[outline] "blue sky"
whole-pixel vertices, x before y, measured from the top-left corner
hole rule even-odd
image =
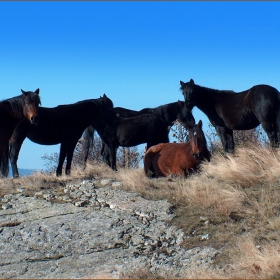
[[[184,99],[179,89],[181,80],[185,82],[192,78],[198,85],[219,89],[229,89],[238,92],[249,88],[257,84],[268,84],[280,90],[280,2],[120,2],[0,2],[0,56],[1,60],[0,75],[1,84],[0,99],[4,99],[21,94],[19,89],[32,90],[39,88],[43,107],[54,107],[61,104],[68,104],[91,98],[97,98],[105,92],[113,101],[114,105],[137,110],[147,107],[154,107]],[[59,145],[51,146],[42,146],[25,139],[19,156],[18,167],[43,169],[46,162],[40,158],[45,154],[59,152]],[[208,120],[205,115],[195,108],[193,112],[196,120],[202,119],[206,131]]]

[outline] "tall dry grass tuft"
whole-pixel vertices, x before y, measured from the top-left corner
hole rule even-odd
[[[231,249],[235,251],[231,258],[232,264],[228,266],[227,272],[230,273],[231,277],[246,278],[265,278],[263,279],[279,278],[280,274],[280,246],[278,242],[271,242],[265,245],[258,245],[250,235],[245,236],[237,237],[235,241],[235,246]]]
[[[177,186],[180,186],[181,182],[179,181],[183,179],[177,179],[176,181],[165,178],[159,178],[151,179],[146,177],[143,169],[128,169],[120,168],[118,172],[116,173],[115,178],[123,183],[122,189],[136,192],[149,199],[167,199],[171,200],[175,199],[180,196],[178,192],[182,191]]]
[[[238,148],[234,155],[227,154],[227,155],[218,154],[214,155],[211,163],[204,167],[204,171],[207,175],[227,182],[237,186],[242,186],[244,187],[253,185],[262,182],[266,184],[274,183],[276,181],[280,179],[280,151],[269,148],[262,148],[254,146],[250,148]]]
[[[200,174],[193,176],[189,179],[182,185],[182,189],[181,194],[184,199],[188,204],[196,206],[202,209],[211,209],[212,216],[214,215],[229,216],[230,213],[235,212],[240,212],[242,208],[243,203],[246,196],[243,191],[233,187],[229,185],[225,182],[220,182],[215,178],[210,178],[205,174]]]

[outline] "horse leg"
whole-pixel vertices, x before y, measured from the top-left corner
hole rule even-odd
[[[107,145],[103,142],[102,143],[101,154],[103,158],[103,160],[107,165],[111,166],[110,161],[109,157],[110,159],[109,149]]]
[[[273,147],[277,147],[279,143],[279,133],[280,131],[277,129],[279,129],[280,124],[274,124],[268,121],[262,121],[261,123],[262,127],[266,133],[270,141],[271,146]]]
[[[233,131],[224,127],[216,126],[216,130],[221,140],[223,147],[224,151],[228,153],[228,152],[233,153],[234,151],[234,146]]]
[[[84,160],[84,164],[83,168],[85,169],[88,157],[90,151],[90,147],[93,143],[94,139],[94,128],[91,126],[88,126],[84,132],[84,141],[83,148]]]
[[[280,145],[280,111],[277,115],[276,120],[276,126],[277,142],[277,147],[279,147]]]
[[[233,135],[233,130],[227,129],[226,130],[226,135],[228,147],[229,152],[234,153],[234,148],[235,150]]]
[[[1,163],[1,173],[4,177],[8,177],[9,171],[9,143],[8,146],[7,144],[4,152],[2,156]]]
[[[62,169],[64,161],[66,157],[66,151],[65,147],[66,145],[65,143],[61,143],[60,149],[59,160],[59,161],[56,172],[56,176],[61,176],[62,174]]]
[[[108,147],[109,157],[110,163],[110,167],[115,171],[117,171],[116,164],[116,148],[113,146],[106,146]]]
[[[22,142],[17,142],[12,138],[11,137],[10,144],[10,150],[9,155],[11,164],[12,172],[14,178],[18,178],[19,177],[19,173],[17,165],[17,163],[19,152],[21,148],[22,144]]]
[[[0,146],[0,169],[1,171],[0,178],[6,177],[8,176],[9,168],[8,170],[9,164],[9,158],[8,154],[9,150],[8,143],[8,139],[5,139],[1,141]]]
[[[11,165],[13,176],[14,178],[18,178],[19,177],[19,173],[17,165],[17,162],[20,150],[23,143],[27,135],[27,132],[24,131],[24,126],[18,126],[14,131],[12,137],[10,138],[9,145],[9,154]]]
[[[71,146],[67,148],[67,157],[65,173],[67,175],[71,175],[71,166],[74,152],[76,145],[76,143],[75,143],[71,145],[69,145]]]

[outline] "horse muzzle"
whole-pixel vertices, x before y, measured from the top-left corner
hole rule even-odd
[[[38,117],[36,116],[32,116],[30,119],[31,124],[36,126],[38,123]]]
[[[197,160],[200,160],[201,157],[201,153],[193,153],[193,157]]]

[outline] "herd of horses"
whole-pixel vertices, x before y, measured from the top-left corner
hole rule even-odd
[[[35,92],[22,90],[21,95],[1,101],[0,106],[0,168],[2,177],[8,176],[10,162],[14,179],[19,176],[17,165],[18,156],[22,145],[26,137],[35,143],[43,145],[51,145],[60,144],[59,160],[56,172],[57,177],[62,175],[63,164],[66,158],[66,168],[65,172],[68,176],[71,171],[71,164],[75,147],[83,134],[84,140],[83,150],[86,162],[95,130],[103,141],[101,152],[104,160],[113,170],[117,170],[116,165],[116,152],[119,146],[130,147],[146,143],[147,149],[143,161],[145,175],[149,178],[174,175],[185,176],[198,170],[201,163],[206,160],[210,161],[211,157],[203,131],[201,120],[196,124],[191,111],[195,106],[207,115],[210,122],[215,128],[220,138],[225,152],[234,153],[234,147],[233,130],[250,130],[261,124],[269,139],[272,147],[279,147],[280,139],[280,95],[277,89],[268,85],[257,85],[243,92],[237,92],[226,90],[217,90],[196,85],[191,78],[189,82],[180,81],[181,89],[185,101],[179,101],[167,104],[154,108],[145,108],[139,111],[114,106],[112,100],[105,94],[99,98],[80,101],[76,103],[49,108],[42,107],[38,88]],[[185,143],[169,143],[169,132],[171,127],[177,120],[189,131],[189,141]]]

